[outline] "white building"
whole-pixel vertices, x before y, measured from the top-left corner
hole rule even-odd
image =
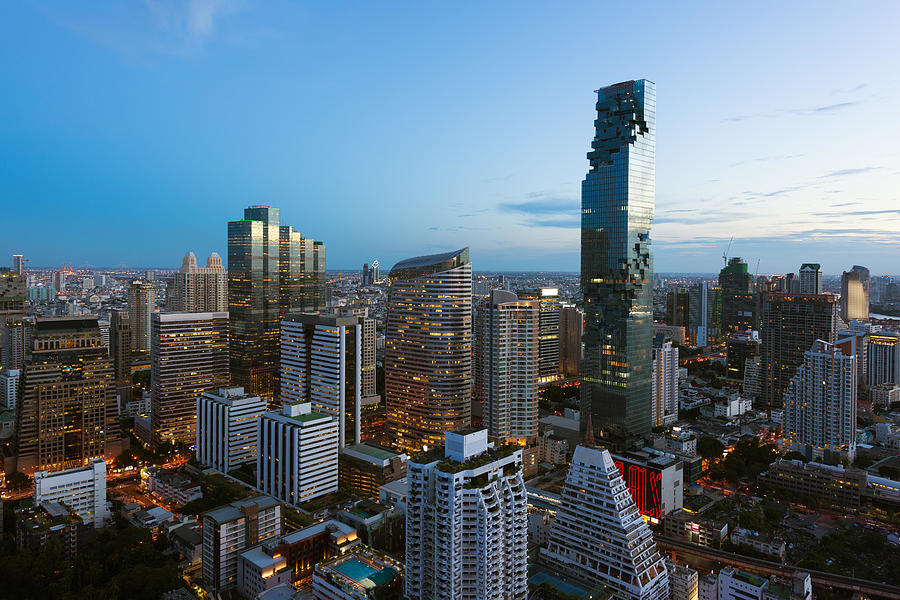
[[[476,322],[475,399],[483,407],[485,424],[491,436],[506,441],[534,439],[538,433],[538,385],[540,378],[540,357],[539,353],[540,333],[540,305],[538,300],[519,300],[515,293],[502,290],[492,290],[489,298],[479,304]]]
[[[804,355],[804,361],[790,382],[784,396],[784,428],[783,436],[785,449],[801,452],[811,460],[836,464],[843,456],[853,462],[856,449],[857,399],[857,371],[854,338],[847,338],[832,344],[818,339]]]
[[[267,539],[281,534],[282,519],[280,502],[266,495],[237,501],[202,514],[202,574],[204,582],[210,591],[219,593],[237,584],[239,553]]]
[[[699,578],[698,583],[698,600],[718,600],[718,584],[717,575],[714,573],[709,573]]]
[[[652,396],[651,418],[653,427],[671,424],[677,420],[678,416],[679,386],[679,375],[678,371],[679,351],[670,340],[665,340],[662,335],[656,335],[653,345],[652,378],[651,392]]]
[[[808,573],[796,572],[790,582],[783,582],[772,577],[767,579],[738,570],[730,566],[726,566],[720,570],[717,580],[717,600],[812,600],[812,594],[811,580]]]
[[[887,383],[900,385],[900,333],[882,331],[870,334],[868,338],[867,357],[868,364],[866,369],[868,386],[872,387]]]
[[[216,393],[208,392],[197,399],[197,424],[196,457],[201,464],[209,466],[222,473],[227,473],[243,464],[256,461],[258,448],[258,420],[267,408],[267,400],[246,394],[242,387],[220,388]]]
[[[212,253],[207,259],[205,267],[198,267],[196,257],[193,252],[189,252],[184,256],[182,266],[174,275],[172,306],[168,307],[169,311],[190,312],[223,312],[228,310],[227,289],[227,270],[223,266],[221,257],[216,253]]]
[[[616,598],[627,600],[669,600],[668,576],[664,561],[657,549],[650,529],[641,516],[625,482],[608,451],[584,446],[577,446],[571,462],[562,495],[562,502],[557,512],[547,548],[541,550],[541,555],[547,562],[579,579],[600,582],[612,590]]]
[[[722,416],[728,418],[733,418],[744,414],[752,410],[752,398],[736,395],[732,395],[714,404],[714,417]]]
[[[699,580],[697,571],[689,567],[678,564],[667,558],[666,563],[669,578],[670,600],[698,600],[699,592]]]
[[[339,452],[338,423],[333,416],[312,411],[309,403],[298,404],[286,402],[281,411],[265,412],[258,421],[258,433],[259,449],[257,460],[258,489],[289,504],[299,504],[338,490],[338,466]]]
[[[361,410],[364,325],[359,317],[328,314],[303,314],[288,315],[281,323],[280,386],[282,401],[294,403],[311,403],[313,411],[334,417],[339,424],[339,442],[341,448],[361,442]]]
[[[889,383],[885,383],[880,385],[869,388],[870,399],[874,406],[888,410],[893,406],[900,404],[900,386]]]
[[[446,446],[417,456],[408,463],[407,479],[408,483],[406,541],[406,597],[412,600],[476,600],[485,598],[509,600],[527,595],[527,500],[523,477],[522,449],[513,445],[494,447],[488,443],[487,429],[445,433]]]
[[[10,410],[15,410],[17,406],[18,394],[21,373],[20,369],[8,369],[0,371],[0,402],[5,409]]]
[[[237,584],[239,593],[246,598],[256,598],[264,592],[275,587],[290,583],[295,571],[287,566],[287,557],[280,553],[269,549],[270,545],[277,542],[279,538],[273,537],[262,544],[246,550],[239,555],[238,564]]]
[[[106,462],[99,458],[93,460],[85,467],[50,473],[46,471],[35,471],[34,476],[34,493],[35,505],[45,501],[59,501],[75,511],[86,525],[92,524],[96,528],[102,528],[108,516],[106,505]]]
[[[800,294],[823,294],[823,285],[822,272],[820,264],[810,263],[804,263],[801,267],[799,272],[800,284]]]

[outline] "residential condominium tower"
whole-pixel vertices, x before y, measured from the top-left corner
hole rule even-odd
[[[669,425],[677,420],[679,404],[679,383],[678,372],[679,350],[662,334],[657,334],[654,339],[653,346],[652,415],[653,427]]]
[[[625,600],[669,600],[668,576],[663,558],[658,551],[649,527],[642,518],[627,486],[608,451],[581,445],[576,447],[567,475],[556,517],[551,529],[548,546],[540,550],[542,559],[569,576],[588,583],[604,585],[613,590],[615,598]]]
[[[132,374],[131,370],[132,360],[131,323],[129,310],[117,309],[110,312],[109,351],[109,355],[113,362],[116,385],[116,392],[119,398],[119,407],[122,411],[132,399]]]
[[[526,301],[537,301],[540,313],[539,321],[540,329],[539,333],[540,381],[550,381],[559,378],[560,342],[560,307],[559,293],[557,288],[539,288],[535,289],[519,290],[518,295],[519,300]]]
[[[799,273],[800,283],[800,294],[823,294],[823,283],[821,265],[813,263],[802,263]]]
[[[406,598],[413,600],[478,600],[486,598],[508,600],[523,598],[527,595],[527,502],[523,474],[522,449],[516,445],[495,447],[488,443],[487,430],[468,429],[458,432],[446,432],[446,447],[433,449],[410,460],[407,467],[406,576]]]
[[[228,310],[227,291],[227,272],[222,263],[221,257],[216,253],[212,253],[208,258],[204,267],[198,267],[196,257],[192,251],[184,255],[182,267],[174,275],[174,305],[169,310],[179,312],[224,312]]]
[[[154,313],[152,324],[151,373],[151,427],[154,444],[160,444],[180,442],[189,445],[196,442],[197,399],[206,392],[228,386],[229,381],[228,340],[228,312],[208,312],[204,313]]]
[[[468,426],[471,418],[472,326],[472,271],[468,247],[458,251],[409,259],[397,263],[388,274],[390,287],[386,322],[384,367],[388,433],[397,447],[409,453],[417,452],[425,446],[434,447],[443,444],[444,433]]]
[[[280,396],[283,401],[298,403],[310,402],[314,411],[334,417],[339,424],[339,444],[343,447],[361,442],[362,365],[364,324],[359,317],[330,314],[295,313],[286,316],[281,325],[281,341]]]
[[[851,462],[855,459],[857,415],[857,359],[855,346],[856,338],[843,338],[834,344],[817,339],[805,354],[804,362],[797,370],[784,395],[784,435],[785,449],[802,453],[810,460],[837,465],[843,458]]]
[[[490,296],[478,306],[476,329],[475,401],[480,402],[484,413],[484,422],[491,436],[502,440],[523,443],[536,438],[538,433],[538,387],[541,365],[539,348],[541,325],[539,300],[519,300],[515,293],[502,290],[492,290]],[[558,366],[558,356],[553,367]]]
[[[101,340],[101,333],[95,316],[38,318],[34,326],[31,349],[24,363],[20,384],[21,396],[18,418],[18,470],[28,474],[36,470],[54,471],[85,466],[94,458],[116,458],[121,451],[113,365]]]
[[[581,277],[585,313],[584,350],[581,372],[582,429],[590,419],[597,432],[645,434],[651,431],[652,291],[652,262],[650,248],[650,228],[655,198],[655,84],[645,79],[620,83],[597,90],[595,133],[588,155],[590,169],[582,184]]]
[[[151,281],[136,280],[129,286],[128,307],[130,316],[132,347],[133,351],[150,352],[150,329],[151,318],[155,308],[156,294],[154,285]]]

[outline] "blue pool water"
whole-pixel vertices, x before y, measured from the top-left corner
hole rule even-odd
[[[376,570],[361,562],[355,559],[351,559],[336,567],[336,570],[349,577],[357,582],[365,578],[368,578],[377,572]]]
[[[538,572],[529,579],[529,583],[536,586],[546,582],[556,588],[559,592],[581,598],[587,596],[588,591],[544,572]]]

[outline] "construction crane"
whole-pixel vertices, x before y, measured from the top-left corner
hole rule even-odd
[[[761,259],[758,258],[756,269],[754,277],[754,281],[758,276],[759,268]]]
[[[728,259],[727,257],[728,251],[729,251],[733,241],[733,236],[732,236],[726,249],[722,256],[725,266],[727,266]]]

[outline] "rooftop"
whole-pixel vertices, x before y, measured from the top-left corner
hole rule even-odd
[[[342,453],[371,462],[373,459],[379,463],[383,463],[396,457],[405,456],[383,447],[362,443],[342,449]]]
[[[224,506],[203,513],[202,518],[210,518],[214,520],[218,523],[226,523],[243,517],[242,507],[249,506],[256,504],[260,510],[269,509],[279,505],[279,502],[270,496],[259,496],[255,497],[236,501]]]

